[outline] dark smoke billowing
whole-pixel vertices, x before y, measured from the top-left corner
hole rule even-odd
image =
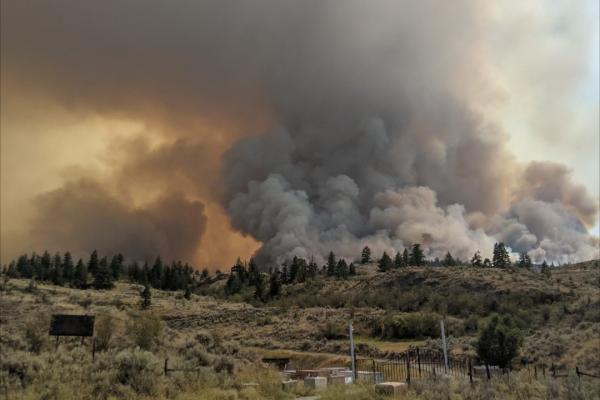
[[[61,194],[88,191],[74,183],[38,198],[38,216],[33,225],[38,241],[68,247],[72,237],[79,237],[81,249],[92,246],[96,233],[88,228],[92,221],[118,219],[120,228],[106,227],[101,234],[107,250],[121,245],[110,241],[112,228],[120,233],[121,243],[129,243],[136,226],[148,226],[135,254],[156,254],[156,248],[178,257],[190,257],[204,232],[204,208],[198,200],[219,202],[231,218],[233,227],[263,243],[257,256],[268,264],[295,255],[320,259],[329,250],[353,259],[367,243],[377,252],[424,242],[430,256],[443,256],[447,250],[465,260],[479,248],[487,256],[496,240],[503,240],[515,251],[529,251],[535,260],[561,261],[598,257],[598,242],[585,229],[597,220],[599,201],[571,180],[569,169],[555,163],[518,164],[511,153],[503,127],[484,112],[496,99],[486,39],[491,11],[480,1],[462,0],[453,2],[343,1],[176,2],[126,2],[62,3],[3,2],[3,75],[52,94],[75,109],[140,119],[161,132],[167,144],[157,151],[130,152],[128,161],[116,164],[114,180],[122,197],[118,206],[105,199],[102,207],[94,207],[96,187],[87,182],[90,195],[69,195],[65,204]],[[142,183],[145,191],[166,191],[143,209],[125,205],[128,191]],[[213,126],[236,126],[219,132],[209,129]]]

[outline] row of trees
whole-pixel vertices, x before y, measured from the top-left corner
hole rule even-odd
[[[406,248],[402,252],[397,252],[393,259],[384,251],[383,255],[377,262],[380,271],[386,271],[395,268],[400,268],[409,266],[421,266],[428,265],[449,267],[468,264],[458,258],[454,258],[450,252],[447,252],[443,260],[436,259],[432,260],[427,260],[422,249],[420,244],[413,244],[410,251]],[[514,264],[511,262],[509,254],[504,243],[495,243],[494,247],[492,260],[487,258],[483,259],[479,250],[474,254],[469,263],[472,267],[484,267],[507,268],[513,266],[524,268],[531,268],[533,265],[530,256],[525,252],[520,253],[519,260]],[[363,265],[372,261],[371,249],[366,245],[362,250],[360,259]]]
[[[196,274],[190,265],[174,262],[170,265],[163,264],[161,258],[157,256],[151,268],[147,262],[140,266],[136,260],[125,266],[123,254],[117,254],[109,258],[99,256],[95,249],[90,255],[86,263],[80,258],[75,264],[70,251],[63,254],[57,253],[52,257],[47,250],[41,256],[35,253],[21,255],[16,261],[12,261],[6,268],[6,273],[9,277],[32,279],[49,282],[61,286],[66,285],[82,289],[92,288],[99,289],[110,289],[114,287],[114,281],[127,277],[130,281],[165,290],[177,290],[184,289],[195,280]],[[208,277],[208,271],[203,271],[199,279]]]

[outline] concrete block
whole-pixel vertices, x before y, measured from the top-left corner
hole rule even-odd
[[[338,385],[351,384],[352,382],[352,377],[348,377],[341,375],[333,375],[328,378],[328,384],[333,385]]]
[[[304,380],[304,387],[316,390],[321,390],[326,388],[327,386],[327,378],[325,377],[316,376],[314,377],[306,377]]]
[[[295,391],[297,388],[298,384],[298,380],[286,380],[281,382],[282,384],[282,390],[287,391]]]
[[[377,393],[391,395],[395,395],[400,394],[407,390],[407,384],[403,382],[383,382],[375,384],[375,389]]]

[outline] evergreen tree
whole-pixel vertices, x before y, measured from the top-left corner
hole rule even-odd
[[[190,285],[186,286],[184,293],[184,298],[188,300],[192,299],[191,298],[192,292]]]
[[[450,252],[448,251],[445,257],[444,262],[444,266],[449,267],[451,267],[456,265],[456,263]]]
[[[400,268],[404,266],[402,255],[401,256],[400,252],[396,252],[396,254],[394,258],[394,267],[396,268]]]
[[[266,274],[260,273],[255,284],[255,290],[254,294],[255,298],[261,301],[261,302],[265,302],[267,298],[267,296],[269,289],[267,286],[267,281]]]
[[[330,276],[334,276],[336,272],[336,268],[337,264],[336,258],[333,252],[334,251],[330,251],[327,262],[327,275]]]
[[[382,256],[378,262],[378,266],[379,270],[383,272],[387,271],[393,267],[393,263],[392,260],[388,254],[384,251],[383,255]]]
[[[248,265],[249,284],[251,285],[255,285],[257,280],[259,279],[259,277],[260,273],[257,265],[254,259],[255,258],[250,258]]]
[[[75,268],[74,276],[73,281],[73,286],[77,288],[83,289],[87,289],[87,280],[88,272],[86,267],[81,259],[79,259]]]
[[[316,262],[311,257],[311,260],[307,268],[307,278],[312,279],[313,279],[317,276],[318,272],[318,266]]]
[[[70,253],[71,252],[66,252],[63,258],[62,265],[63,277],[65,281],[70,282],[72,281],[74,274],[74,267],[72,257]]]
[[[541,269],[540,271],[542,275],[548,279],[551,277],[551,272],[550,268],[545,260],[544,260],[542,264]]]
[[[362,251],[361,256],[361,263],[364,264],[369,263],[371,260],[371,251],[369,247],[367,246],[365,246]]]
[[[531,258],[529,256],[526,252],[521,252],[519,256],[518,266],[521,268],[531,268],[532,266]]]
[[[225,290],[226,294],[231,295],[235,294],[240,292],[242,287],[242,283],[238,273],[237,274],[233,269],[229,276],[225,286]]]
[[[481,330],[477,343],[477,351],[480,359],[490,365],[497,365],[502,368],[510,367],[511,361],[517,355],[522,342],[522,337],[521,333],[512,319],[509,315],[501,316],[493,315],[488,324]]]
[[[492,263],[495,268],[506,268],[511,265],[510,258],[506,249],[504,243],[500,242],[495,244],[494,247]]]
[[[276,298],[280,296],[282,288],[281,276],[280,271],[276,270],[270,275],[269,290],[269,298]]]
[[[161,257],[157,256],[153,265],[150,270],[148,278],[151,286],[159,289],[163,288],[167,289],[167,283],[165,282],[165,286],[163,286],[163,281],[165,281],[165,272],[163,263]]]
[[[52,265],[52,259],[48,251],[44,251],[42,256],[38,265],[38,269],[36,275],[37,281],[46,281],[50,280],[51,271]]]
[[[349,275],[353,276],[356,275],[356,268],[354,264],[355,263],[350,263],[349,268]]]
[[[346,279],[349,273],[348,271],[348,267],[346,262],[344,259],[340,259],[337,264],[336,269],[336,276],[341,279]]]
[[[282,283],[286,284],[290,283],[288,269],[287,265],[284,264],[281,271],[281,279]]]
[[[477,250],[475,254],[473,256],[470,263],[472,267],[478,267],[478,268],[483,266],[483,263],[481,255],[479,250]]]
[[[490,268],[492,267],[492,263],[489,258],[485,258],[483,262],[483,267],[486,268]]]
[[[424,254],[420,246],[421,245],[417,243],[412,246],[412,250],[410,256],[410,264],[414,266],[422,266],[424,263],[425,259]]]
[[[93,251],[90,256],[90,260],[88,262],[87,266],[87,270],[90,274],[95,275],[97,270],[99,261],[98,256],[97,250],[93,250]]]
[[[209,277],[209,273],[208,269],[204,268],[201,273],[200,278],[203,281],[208,279]]]
[[[148,284],[144,285],[144,289],[140,292],[141,301],[140,299],[140,305],[143,310],[148,309],[151,305],[151,291],[150,287]]]
[[[51,274],[50,278],[53,284],[62,286],[64,284],[63,269],[63,264],[61,255],[58,253],[56,253],[53,260]]]
[[[113,282],[113,277],[112,272],[109,267],[106,257],[103,257],[99,262],[97,268],[96,266],[96,271],[92,285],[96,289],[111,289],[114,287]]]
[[[122,268],[122,266],[124,259],[123,255],[119,253],[119,254],[113,256],[110,263],[110,269],[114,280],[119,280],[121,274]]]
[[[409,266],[410,261],[409,252],[407,248],[404,248],[402,256],[403,266]]]
[[[294,256],[291,262],[290,266],[289,275],[289,279],[290,283],[298,281],[298,273],[300,268],[300,264],[298,256]]]

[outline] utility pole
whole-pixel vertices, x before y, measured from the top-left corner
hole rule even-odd
[[[441,333],[443,346],[444,357],[445,367],[445,373],[447,373],[448,367],[448,366],[447,345],[446,340],[444,325],[444,321],[442,319],[440,322],[441,329]]]
[[[353,327],[351,322],[349,325],[350,351],[351,355],[351,362],[353,377],[353,381],[356,381],[357,377],[357,375],[355,363],[355,351],[353,339]]]

